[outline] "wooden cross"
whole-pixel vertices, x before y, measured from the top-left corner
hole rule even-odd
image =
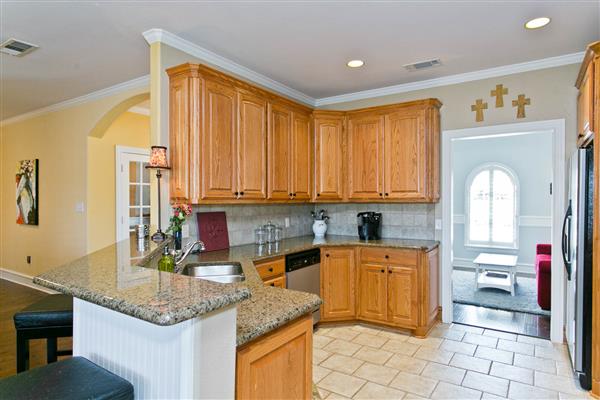
[[[518,107],[517,112],[517,118],[524,118],[526,117],[525,110],[525,106],[531,104],[530,99],[531,98],[525,98],[525,94],[519,94],[517,100],[512,100],[512,106],[514,107]]]
[[[500,85],[496,85],[496,89],[491,91],[491,96],[495,96],[496,98],[495,107],[497,108],[504,107],[503,96],[508,94],[508,89],[504,88],[502,84],[498,84]]]
[[[476,122],[480,122],[484,120],[484,116],[483,111],[484,110],[488,108],[488,104],[481,99],[477,99],[474,105],[471,106],[471,111],[475,111],[476,113],[476,119],[475,117]]]

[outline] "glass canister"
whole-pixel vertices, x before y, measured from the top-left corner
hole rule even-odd
[[[274,229],[274,242],[280,242],[283,238],[283,230],[281,226],[276,226]]]
[[[259,245],[263,245],[267,242],[266,231],[263,226],[258,226],[255,230],[255,244]]]
[[[267,243],[271,243],[275,241],[275,236],[274,232],[276,227],[275,226],[271,221],[268,221],[266,225],[262,226],[265,231],[266,237],[266,241]]]

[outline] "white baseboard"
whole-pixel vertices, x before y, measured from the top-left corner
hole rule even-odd
[[[11,282],[15,283],[37,290],[47,293],[51,294],[55,294],[60,293],[50,289],[33,283],[33,277],[31,276],[2,268],[0,268],[0,279],[4,279]]]
[[[475,270],[475,267],[472,259],[455,257],[454,258],[451,266],[462,269]],[[533,264],[527,264],[523,263],[521,264],[517,264],[517,276],[536,277],[535,269]]]

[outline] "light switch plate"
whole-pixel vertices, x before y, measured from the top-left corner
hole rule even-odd
[[[77,202],[75,206],[75,212],[80,213],[84,213],[85,207],[83,202]]]
[[[435,219],[435,229],[437,230],[441,230],[442,228],[442,220],[440,219]]]
[[[290,227],[290,219],[289,217],[285,217],[284,222],[285,227],[288,228]]]

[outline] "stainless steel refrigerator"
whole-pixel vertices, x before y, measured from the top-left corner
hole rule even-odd
[[[569,198],[568,207],[563,224],[562,253],[567,275],[566,324],[565,328],[569,351],[574,370],[578,376],[582,387],[589,390],[591,386],[591,367],[592,279],[593,201],[593,147],[579,149],[571,156],[569,183]]]

